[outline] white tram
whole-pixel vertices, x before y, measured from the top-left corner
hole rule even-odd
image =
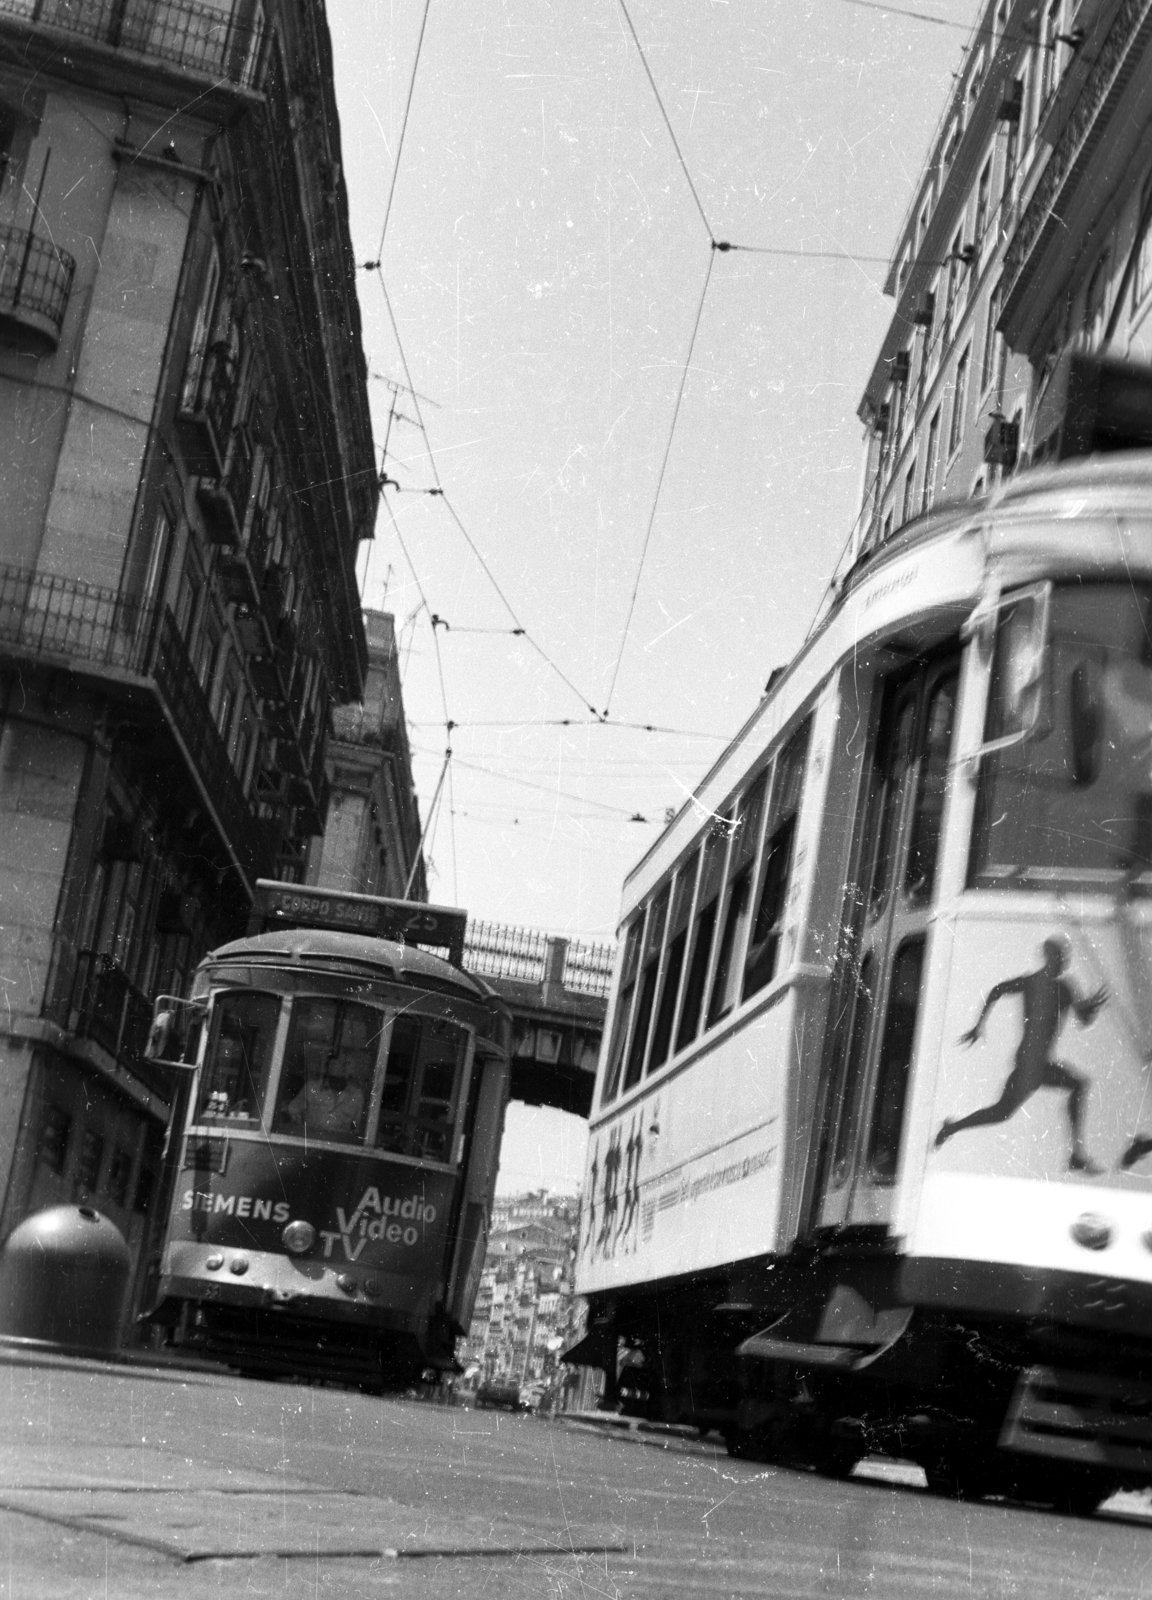
[[[625,885],[620,955],[591,1125],[576,1287],[590,1299],[590,1332],[568,1359],[606,1369],[609,1400],[654,1417],[723,1429],[732,1451],[844,1470],[868,1450],[921,1460],[933,1485],[964,1493],[1000,1491],[1091,1507],[1118,1484],[1152,1482],[1152,455],[1123,453],[1032,471],[985,501],[946,508],[908,527],[848,575],[829,614]]]

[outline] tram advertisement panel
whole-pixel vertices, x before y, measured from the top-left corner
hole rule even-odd
[[[1076,1247],[1068,1231],[1097,1195],[1120,1225],[1131,1212],[1134,1248],[1149,1222],[1147,1193],[1152,1187],[1152,933],[1130,901],[1119,899],[1096,920],[964,916],[956,923],[930,1120],[922,1123],[928,1146],[924,1182],[910,1245],[915,1254],[996,1260],[1020,1254],[1038,1264],[1098,1269],[1101,1260]],[[1152,1258],[1144,1248],[1134,1256],[1141,1278],[1152,1272]]]
[[[283,1254],[282,1230],[289,1221],[302,1220],[315,1227],[318,1241],[307,1259],[328,1262],[337,1270],[349,1263],[403,1276],[436,1277],[443,1262],[455,1180],[452,1174],[328,1150],[274,1147],[252,1141],[202,1141],[190,1140],[189,1165],[181,1172],[172,1213],[171,1239]]]
[[[591,1133],[578,1256],[578,1290],[583,1293],[658,1276],[672,1276],[761,1253],[774,1242],[780,1209],[783,1092],[795,1016],[790,996],[715,1047],[704,1070],[688,1071],[666,1082]]]

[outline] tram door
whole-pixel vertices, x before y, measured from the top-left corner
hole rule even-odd
[[[917,1025],[929,919],[934,896],[958,682],[958,657],[953,654],[879,680],[879,713],[858,808],[853,870],[847,888],[842,924],[819,1157],[812,1220],[815,1227],[887,1224],[891,1218],[898,1156]]]

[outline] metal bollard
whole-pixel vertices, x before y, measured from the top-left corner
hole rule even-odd
[[[65,1205],[38,1212],[18,1224],[0,1249],[0,1334],[92,1349],[111,1350],[118,1346],[132,1262],[128,1247],[116,1224],[89,1206]]]

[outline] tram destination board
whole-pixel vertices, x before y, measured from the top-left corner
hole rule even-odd
[[[460,909],[351,893],[336,892],[316,887],[257,880],[250,932],[266,931],[276,926],[315,927],[363,934],[370,937],[398,940],[447,951],[449,960],[458,966],[462,962],[467,913]]]

